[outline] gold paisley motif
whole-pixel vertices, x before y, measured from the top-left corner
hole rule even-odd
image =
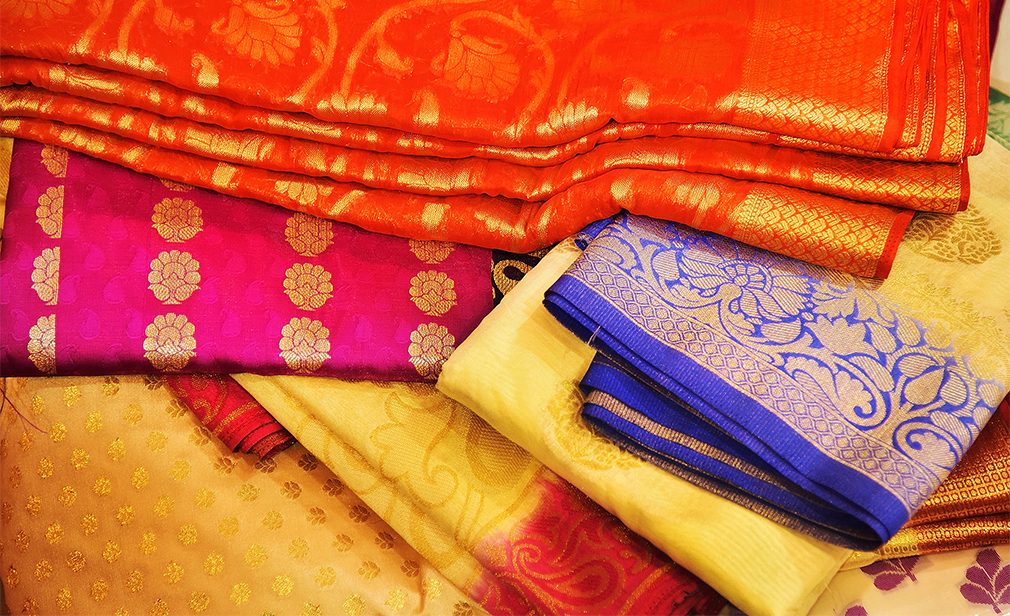
[[[293,12],[291,3],[286,0],[268,0],[264,2],[250,1],[234,2],[229,10],[228,16],[215,22],[212,27],[213,32],[223,37],[226,44],[242,55],[246,56],[255,61],[265,61],[274,66],[291,61],[300,45],[301,29],[297,12]]]
[[[969,264],[980,264],[1001,252],[1002,246],[998,235],[990,229],[988,220],[974,206],[970,206],[964,211],[954,215],[921,213],[916,215],[906,231],[905,240],[916,252],[935,260],[945,262],[959,262]]]
[[[288,324],[283,326],[279,343],[280,356],[291,370],[298,372],[313,372],[319,369],[326,360],[330,359],[329,351],[331,347],[328,337],[330,332],[320,321],[302,317],[291,318]]]
[[[457,296],[454,287],[454,282],[446,273],[430,270],[421,272],[411,278],[409,292],[411,300],[421,311],[430,316],[440,316],[446,314],[456,303]]]
[[[49,173],[58,178],[63,178],[66,176],[68,161],[68,150],[57,146],[45,145],[41,152],[41,161]]]
[[[446,259],[454,250],[455,244],[448,242],[429,240],[416,240],[412,239],[407,242],[411,251],[420,261],[430,264],[436,264]]]
[[[166,198],[154,206],[152,217],[152,226],[162,238],[169,242],[180,243],[195,237],[203,228],[202,210],[191,200],[179,198]]]
[[[64,185],[49,187],[39,198],[36,213],[36,219],[45,234],[52,238],[57,239],[61,237],[62,231],[64,196]]]
[[[332,296],[333,286],[331,282],[331,274],[321,266],[308,263],[301,263],[292,265],[285,273],[285,278],[283,284],[286,294],[295,306],[302,310],[315,310],[322,307]]]
[[[419,325],[410,335],[410,342],[408,349],[411,363],[423,378],[435,379],[440,373],[444,363],[455,348],[455,338],[445,327],[436,323],[428,323]]]
[[[292,215],[287,221],[285,227],[285,239],[294,251],[303,256],[313,257],[322,253],[332,244],[334,235],[333,226],[330,221],[299,212]]]
[[[441,73],[457,93],[464,97],[495,102],[511,96],[519,82],[520,72],[515,56],[509,53],[507,43],[499,39],[477,37],[457,28],[451,34],[451,39],[444,60],[436,59],[436,71]]]
[[[33,261],[33,271],[31,277],[33,283],[32,286],[41,301],[48,305],[56,305],[58,299],[60,259],[60,247],[44,249],[40,255]]]
[[[149,288],[158,300],[165,304],[178,304],[187,299],[198,289],[201,278],[199,271],[200,264],[189,252],[174,250],[161,252],[150,264],[151,270],[148,277]]]
[[[29,341],[27,347],[29,358],[39,371],[50,374],[55,372],[55,352],[56,346],[55,333],[55,315],[41,316],[29,331]]]
[[[152,323],[148,325],[145,331],[146,337],[143,345],[145,356],[155,369],[163,371],[177,371],[183,369],[196,354],[195,326],[189,322],[185,315],[172,313],[156,316]]]

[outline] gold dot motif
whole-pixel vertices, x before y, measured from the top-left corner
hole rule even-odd
[[[175,460],[170,469],[169,474],[170,478],[176,481],[181,481],[187,478],[190,472],[190,464],[185,460]],[[160,447],[164,448],[164,443],[162,443]]]
[[[293,265],[286,270],[283,285],[284,291],[294,305],[301,310],[309,311],[321,308],[332,296],[334,288],[331,282],[331,275],[323,266],[307,263],[301,263]]]
[[[263,526],[271,530],[275,530],[280,529],[283,524],[283,517],[278,511],[270,511],[265,516],[262,522]]]
[[[38,463],[38,476],[42,479],[48,479],[54,474],[55,468],[54,463],[47,457],[42,457]]]
[[[82,552],[78,550],[74,550],[69,553],[66,561],[67,566],[72,572],[77,573],[81,572],[86,567],[86,558]]]
[[[67,435],[67,426],[61,422],[56,422],[50,427],[49,434],[50,439],[54,442],[61,442]]]
[[[91,535],[97,532],[99,524],[96,516],[92,514],[85,514],[81,520],[81,529],[84,535]]]
[[[149,531],[144,533],[139,544],[139,548],[143,554],[149,556],[156,552],[157,548],[157,539],[154,532]]]
[[[70,507],[75,504],[77,497],[77,493],[76,489],[69,485],[62,487],[59,497],[58,498],[59,503],[66,507]]]
[[[107,456],[113,461],[120,461],[125,455],[125,443],[121,438],[117,438],[112,441],[107,449]]]
[[[367,580],[373,579],[379,575],[381,569],[374,562],[366,561],[361,564],[358,570],[358,574],[363,578]]]
[[[104,579],[100,578],[91,584],[90,595],[95,602],[100,603],[107,598],[109,591],[109,583]]]
[[[215,576],[221,574],[224,569],[224,557],[218,553],[211,553],[205,559],[203,567],[206,574],[210,576]]]
[[[425,263],[434,264],[444,261],[454,250],[455,244],[447,242],[424,240],[416,240],[412,239],[407,241],[411,252],[420,260]]]
[[[64,388],[63,393],[64,402],[67,407],[71,408],[79,402],[82,396],[81,392],[78,386],[74,385],[71,385]]]
[[[143,345],[144,357],[148,359],[155,369],[163,371],[178,371],[185,367],[196,354],[197,343],[195,337],[195,327],[185,315],[172,313],[156,316],[152,323],[148,325],[145,331],[146,338]]]
[[[120,386],[119,378],[114,376],[105,377],[102,387],[103,392],[106,396],[111,397],[115,395],[119,392]]]
[[[39,198],[36,213],[36,220],[44,233],[51,238],[60,239],[62,232],[64,197],[65,190],[63,185],[48,188]]]
[[[332,543],[332,546],[339,552],[345,552],[349,550],[353,547],[354,543],[353,539],[349,536],[345,534],[338,534]]]
[[[291,557],[297,559],[301,559],[308,555],[309,551],[309,546],[307,541],[303,538],[299,537],[291,541],[288,548],[288,552]]]
[[[285,239],[294,251],[302,256],[313,257],[323,253],[332,243],[334,235],[332,229],[333,225],[330,221],[299,212],[292,215],[287,221],[285,227]]]
[[[133,487],[139,490],[147,486],[150,480],[150,473],[143,467],[138,467],[133,472],[131,480]]]
[[[289,576],[283,575],[279,575],[275,577],[271,587],[272,591],[279,597],[285,597],[290,595],[295,587],[293,581]]]
[[[389,591],[387,598],[384,604],[389,607],[394,611],[402,610],[406,603],[407,596],[405,591],[402,589],[394,589]]]
[[[297,499],[301,494],[302,490],[299,484],[293,481],[288,481],[284,483],[281,491],[284,496],[290,499]]]
[[[138,593],[142,591],[144,587],[144,577],[142,572],[135,569],[130,572],[127,577],[125,583],[128,590],[135,593]]]
[[[236,605],[242,605],[248,602],[251,597],[252,593],[250,585],[241,581],[240,583],[233,585],[229,598]]]
[[[306,373],[318,370],[326,360],[330,359],[329,351],[331,347],[328,337],[330,332],[320,321],[303,317],[291,319],[282,329],[279,344],[280,356],[285,362],[288,368],[296,372]]]
[[[419,310],[429,316],[441,316],[450,311],[457,303],[457,297],[454,287],[454,282],[446,273],[431,270],[420,272],[410,279],[409,295],[411,300]]]
[[[175,584],[182,580],[184,573],[184,569],[182,565],[175,561],[170,561],[166,566],[163,576],[165,577],[169,584]]]
[[[56,601],[57,606],[60,611],[69,611],[72,607],[73,603],[71,590],[67,587],[63,587],[57,592]]]
[[[55,335],[56,319],[55,315],[41,316],[29,331],[29,339],[27,347],[29,358],[40,372],[48,374],[55,372],[56,366],[56,342]]]
[[[84,449],[76,448],[71,452],[70,462],[72,467],[77,470],[82,470],[87,467],[90,461],[90,455]]]
[[[27,513],[32,516],[38,516],[41,512],[41,497],[32,495],[27,498],[25,504],[25,508]]]
[[[31,277],[32,286],[41,301],[48,306],[56,305],[58,300],[60,263],[60,247],[43,249],[39,256],[34,259]]]
[[[21,485],[22,477],[20,467],[15,465],[11,470],[8,480],[12,488],[17,488]]]
[[[261,546],[257,544],[252,544],[247,550],[244,556],[244,560],[249,567],[255,569],[263,565],[268,558],[266,550]]]
[[[220,534],[224,537],[233,537],[239,533],[239,522],[237,517],[233,516],[229,516],[222,519],[218,527],[219,534]]]
[[[37,580],[41,582],[49,579],[53,572],[53,566],[48,560],[44,559],[37,562],[34,573]]]
[[[314,580],[317,585],[321,587],[326,587],[331,586],[336,583],[336,571],[331,567],[321,567],[315,575]]]
[[[20,576],[16,568],[12,564],[8,569],[6,577],[7,588],[14,588],[19,584],[20,580]]]
[[[124,420],[132,426],[136,426],[143,418],[143,412],[140,406],[135,403],[130,403],[122,412],[122,416]]]
[[[125,505],[118,508],[115,516],[118,523],[122,526],[126,526],[132,523],[135,518],[135,511],[133,507],[129,505]]]
[[[363,599],[357,594],[352,594],[343,602],[342,606],[346,615],[347,616],[359,616],[364,612],[366,605]]]
[[[15,545],[20,551],[25,552],[29,549],[30,545],[30,540],[28,534],[23,530],[18,530],[15,536]]]
[[[206,593],[200,592],[193,592],[190,597],[189,606],[192,611],[196,613],[202,613],[206,611],[210,604],[210,598]]]
[[[102,414],[98,411],[91,411],[86,418],[85,426],[85,430],[93,434],[99,432],[102,428]]]
[[[96,479],[93,488],[94,493],[99,496],[106,496],[111,493],[112,486],[111,481],[109,478],[103,476]]]
[[[440,373],[441,367],[455,348],[455,338],[444,326],[434,323],[420,324],[410,335],[410,343],[408,347],[408,352],[411,363],[422,377],[434,380]]]
[[[109,540],[106,544],[103,550],[103,557],[107,562],[111,564],[117,561],[122,555],[122,551],[120,546],[117,542]]]
[[[166,198],[154,206],[152,217],[152,226],[162,238],[169,242],[179,243],[194,238],[203,228],[202,210],[191,200],[180,198]]]
[[[153,452],[158,452],[164,450],[167,441],[167,437],[163,432],[157,431],[153,431],[149,433],[146,444],[149,450]]]
[[[156,502],[154,506],[154,512],[157,517],[164,518],[171,514],[174,509],[174,501],[171,497],[165,496],[161,496]]]
[[[174,250],[161,252],[150,264],[150,272],[148,276],[149,288],[157,299],[164,304],[168,305],[179,304],[187,299],[200,288],[201,276],[199,270],[201,265],[189,252]]]
[[[216,497],[212,491],[206,488],[200,488],[197,493],[194,499],[194,504],[201,509],[209,509],[214,504]]]
[[[191,524],[185,524],[179,529],[178,538],[182,545],[187,546],[194,544],[197,540],[197,530],[195,526]]]
[[[238,495],[241,500],[245,502],[251,502],[255,500],[259,497],[259,488],[251,484],[243,484],[238,491]]]

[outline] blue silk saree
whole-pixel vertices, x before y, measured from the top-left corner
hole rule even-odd
[[[888,540],[942,481],[971,444],[1007,390],[1009,315],[996,303],[949,298],[965,292],[954,281],[956,277],[1007,265],[999,249],[975,264],[940,262],[929,251],[903,245],[891,279],[884,282],[859,278],[787,258],[680,225],[623,214],[606,225],[585,230],[585,253],[546,294],[545,305],[556,318],[599,351],[583,380],[584,418],[609,438],[655,464],[782,523],[834,543],[858,549],[874,549]],[[961,216],[989,219],[974,206]],[[996,283],[1006,299],[1007,283]],[[956,216],[934,224],[954,224]]]

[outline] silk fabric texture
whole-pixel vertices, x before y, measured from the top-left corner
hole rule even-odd
[[[885,276],[907,213],[850,199],[951,211],[964,198],[963,164],[912,167],[768,147],[767,143],[878,156],[957,163],[980,147],[986,97],[976,91],[987,71],[980,5],[871,2],[849,7],[753,2],[715,13],[706,5],[680,5],[655,15],[651,6],[626,7],[618,21],[607,6],[556,7],[537,2],[507,16],[474,2],[442,6],[301,7],[245,2],[206,22],[190,18],[191,6],[130,8],[110,2],[95,16],[56,1],[11,7],[25,25],[45,14],[66,14],[61,31],[26,37],[27,27],[4,39],[5,82],[35,85],[4,90],[4,132],[67,144],[145,171],[344,220],[376,230],[525,250],[545,245],[620,207],[672,218],[794,256],[865,275]],[[192,42],[193,60],[183,64],[157,44],[165,35]],[[643,54],[627,54],[628,31],[633,31]],[[782,28],[810,32],[808,39],[781,37]],[[348,67],[341,77],[325,68],[334,63]],[[819,78],[827,69],[844,87]],[[605,51],[620,44],[619,63]],[[588,155],[564,167],[559,164],[582,152]],[[406,23],[423,24],[421,38]],[[222,53],[237,44],[238,55]]]
[[[434,379],[449,352],[491,308],[491,258],[489,250],[451,244],[394,238],[248,200],[241,200],[146,176],[60,148],[19,140],[14,147],[0,278],[1,364],[5,375],[256,371],[270,373],[317,373],[350,377],[409,380]]]
[[[437,385],[439,390],[471,409],[493,427],[614,514],[674,560],[703,579],[731,603],[750,615],[804,614],[851,552],[793,531],[647,463],[591,431],[581,419],[582,398],[577,387],[595,352],[548,314],[542,303],[544,293],[582,253],[572,242],[565,242],[554,249],[514,288],[447,361]]]
[[[266,461],[229,452],[156,378],[122,377],[8,379],[0,429],[0,516],[4,549],[0,558],[7,606],[16,613],[233,613],[252,610],[291,614],[440,613],[466,616],[483,611],[450,583],[312,455],[297,445]]]
[[[239,375],[235,378],[323,462],[441,572],[492,613],[637,613],[708,614],[717,612],[724,603],[719,596],[618,521],[469,411],[425,384],[352,382],[316,378]]]
[[[590,242],[583,257],[549,290],[544,303],[562,322],[601,351],[582,383],[588,394],[585,414],[612,437],[654,462],[776,519],[831,541],[861,549],[874,549],[888,540],[935,489],[968,449],[1007,392],[1010,369],[1010,288],[1000,274],[1010,266],[1003,244],[1010,240],[1010,230],[1001,219],[1007,191],[1010,153],[993,141],[989,155],[978,161],[979,185],[967,212],[977,221],[974,229],[925,218],[916,223],[939,233],[922,244],[908,240],[900,249],[891,278],[879,284],[784,259],[676,225],[631,216],[618,218]],[[964,248],[979,233],[995,241],[962,260],[946,256],[946,251]]]

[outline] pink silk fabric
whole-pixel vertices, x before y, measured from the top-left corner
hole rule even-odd
[[[445,358],[492,307],[490,250],[459,245],[394,238],[248,200],[230,197],[151,177],[55,147],[18,140],[13,152],[0,272],[0,375],[147,373],[151,372],[305,374],[386,380],[436,379]]]

